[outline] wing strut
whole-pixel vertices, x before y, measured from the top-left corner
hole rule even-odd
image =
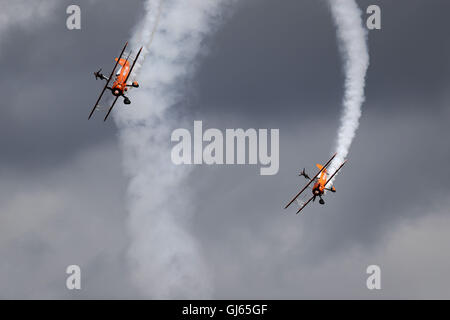
[[[319,175],[331,162],[335,157],[337,153],[335,153],[331,158],[322,168],[306,185],[292,200],[285,206],[285,209],[289,207],[298,197],[302,193],[308,188],[308,187]],[[309,203],[309,202],[310,201],[306,202]]]
[[[105,91],[107,88],[109,83],[112,78],[121,58],[128,44],[128,42],[126,42],[125,46],[124,46],[120,55],[105,85],[98,99],[90,113],[88,118],[89,120],[92,116]]]

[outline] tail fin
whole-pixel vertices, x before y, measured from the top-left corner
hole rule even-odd
[[[121,66],[124,66],[127,62],[127,60],[123,58],[120,59],[120,60],[117,58],[113,59],[117,62],[118,60],[118,64]]]

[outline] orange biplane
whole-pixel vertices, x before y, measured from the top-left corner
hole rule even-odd
[[[109,77],[104,76],[101,72],[102,69],[94,73],[96,80],[106,80],[106,83],[101,93],[90,114],[88,119],[90,119],[93,114],[95,110],[98,110],[98,104],[107,88],[109,89],[115,98],[112,104],[109,108],[107,113],[104,119],[106,121],[114,106],[118,98],[122,96],[126,105],[130,104],[131,102],[127,96],[125,95],[129,87],[139,88],[139,85],[136,81],[130,84],[127,83],[128,80],[137,60],[142,50],[142,46],[134,59],[132,64],[130,68],[130,53],[126,59],[122,58],[128,43],[127,41],[119,57],[115,59],[116,63]],[[111,87],[109,85],[114,75],[114,73],[118,65],[120,65],[119,69],[115,75],[115,79]]]
[[[336,154],[334,154],[328,162],[323,166],[319,164],[315,165],[318,167],[319,171],[312,179],[307,175],[305,169],[298,175],[304,177],[309,181],[305,187],[299,191],[295,197],[285,206],[285,210],[287,208],[314,182],[314,184],[311,189],[312,189],[312,196],[305,202],[300,204],[300,208],[297,212],[297,214],[307,206],[311,201],[315,201],[316,197],[319,197],[319,203],[323,205],[325,203],[322,197],[326,191],[337,192],[333,185],[331,188],[327,188],[327,185],[333,178],[337,173],[345,164],[347,160],[344,161],[332,175],[328,178],[327,168],[334,158],[335,158]]]

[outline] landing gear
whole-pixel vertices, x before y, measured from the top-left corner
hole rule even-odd
[[[124,100],[124,104],[128,105],[131,104],[131,100],[130,102],[129,98],[125,97]]]
[[[319,203],[322,205],[326,204],[325,203],[325,201],[321,198],[320,197]]]

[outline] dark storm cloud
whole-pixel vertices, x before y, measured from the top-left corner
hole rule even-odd
[[[119,162],[110,160],[121,158],[115,144],[103,145],[75,154],[69,161],[55,168],[49,173],[45,170],[31,175],[14,172],[2,174],[0,206],[0,255],[2,259],[0,266],[0,298],[52,298],[137,297],[136,293],[129,284],[126,260],[127,239],[124,202],[125,182],[120,174],[121,166]],[[79,265],[82,270],[82,292],[68,291],[65,287],[66,267],[73,264]]]
[[[217,105],[226,112],[251,113],[257,117],[262,114],[273,117],[272,107],[289,104],[292,108],[313,103],[333,104],[339,97],[335,83],[340,83],[340,65],[336,42],[335,32],[330,15],[323,1],[284,1],[283,5],[270,1],[251,1],[241,5],[232,19],[218,33],[211,47],[211,54],[206,58],[199,71],[196,79],[199,104],[202,112],[215,111],[208,108]],[[214,81],[210,81],[212,75],[214,75]],[[326,69],[326,76],[322,73]]]

